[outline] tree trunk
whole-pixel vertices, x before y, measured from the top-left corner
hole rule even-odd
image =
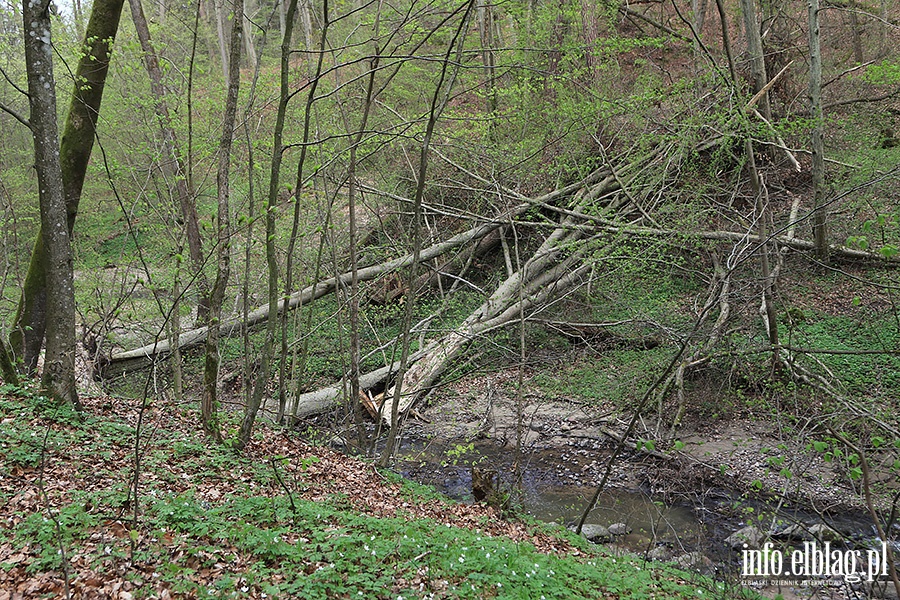
[[[399,417],[405,414],[423,392],[432,386],[468,344],[479,335],[511,321],[519,316],[519,312],[545,299],[551,294],[572,284],[580,269],[574,268],[578,256],[576,252],[554,267],[564,249],[582,237],[583,231],[569,229],[574,219],[570,217],[564,221],[564,226],[554,230],[522,268],[504,281],[485,302],[464,321],[458,328],[426,347],[424,356],[405,372],[399,373],[403,380],[383,394],[386,400],[400,396],[394,407],[382,408],[382,418],[387,425],[396,427]],[[521,286],[523,290],[523,306],[518,302]]]
[[[472,242],[483,238],[500,227],[504,218],[512,218],[526,211],[533,204],[523,204],[515,207],[494,221],[473,228],[423,250],[421,261],[426,261]],[[158,341],[139,348],[113,354],[109,357],[109,361],[101,375],[107,377],[147,366],[150,358],[162,354],[168,354],[172,348],[167,341]],[[352,273],[344,273],[337,277],[332,277],[315,283],[291,295],[286,301],[276,302],[276,315],[286,310],[291,310],[334,292],[336,287],[349,285]],[[359,269],[358,273],[359,281],[368,281],[406,267],[412,262],[411,254],[387,262]],[[201,344],[207,333],[209,327],[201,327],[184,333],[179,336],[179,345],[183,350]],[[247,325],[252,326],[266,321],[270,314],[269,303],[249,312]],[[225,336],[240,330],[241,324],[239,320],[230,320],[222,324],[220,330]]]
[[[255,14],[256,10],[251,5],[252,0],[244,0],[242,13],[243,17],[243,35],[246,47],[245,49],[250,68],[255,71],[257,67],[257,54],[253,37],[253,25],[249,17],[251,14]]]
[[[29,0],[23,0],[24,44],[30,108],[30,118],[40,199],[41,239],[47,254],[45,268],[47,325],[46,330],[46,347],[42,385],[52,398],[60,402],[71,402],[80,409],[75,386],[74,362],[75,354],[75,310],[72,251],[68,223],[58,135],[51,30],[50,5]]]
[[[283,134],[287,104],[289,100],[289,65],[292,36],[297,5],[297,0],[291,0],[288,10],[281,49],[280,82],[280,92],[274,133],[266,215],[266,252],[268,283],[268,305],[263,309],[267,323],[265,342],[261,352],[260,367],[250,398],[245,410],[238,437],[237,448],[241,451],[250,440],[256,417],[269,381],[269,377],[274,351],[278,309],[278,265],[275,244],[276,224],[275,220],[277,207],[281,165],[284,151]],[[245,319],[245,326],[249,327],[249,315]]]
[[[225,18],[221,4],[223,0],[212,0],[214,7],[214,12],[213,17],[215,21],[220,60],[224,79],[228,80],[230,70],[228,60],[229,62],[228,44],[226,40],[226,35]]]
[[[752,84],[754,94],[760,92],[765,86],[768,81],[766,70],[759,24],[757,20],[757,10],[754,0],[741,0],[741,10],[743,15],[748,47],[748,51],[750,55]],[[771,121],[771,109],[767,93],[759,101],[759,111],[767,120]]]
[[[59,159],[65,193],[68,231],[71,238],[87,167],[90,157],[114,40],[117,31],[124,0],[95,0],[85,35],[84,51],[76,71],[73,93],[59,149]],[[21,360],[28,372],[34,372],[43,342],[46,325],[46,283],[47,250],[42,241],[44,233],[40,230],[36,240],[9,338],[13,360]]]
[[[856,12],[857,8],[851,3],[849,14],[852,32],[852,43],[854,55],[854,59],[857,65],[861,65],[864,61],[863,51],[861,37],[862,37],[860,23]]]
[[[222,441],[217,414],[218,403],[217,396],[219,361],[219,321],[230,271],[230,166],[240,80],[240,61],[242,38],[241,0],[233,0],[231,15],[232,28],[230,40],[229,68],[222,134],[219,146],[217,177],[218,202],[217,219],[217,276],[210,295],[210,318],[206,344],[206,356],[204,372],[204,387],[201,399],[201,416],[204,432],[217,441]]]
[[[401,357],[398,377],[401,383],[384,395],[391,400],[390,412],[388,416],[389,431],[381,459],[382,466],[387,466],[393,453],[399,431],[399,409],[401,398],[402,384],[405,380],[408,359],[410,351],[410,336],[416,296],[411,289],[417,278],[417,272],[421,259],[422,242],[420,233],[422,218],[422,206],[427,182],[426,178],[431,141],[436,123],[441,116],[451,96],[459,67],[462,63],[462,53],[465,37],[465,30],[474,7],[476,0],[469,0],[457,30],[446,51],[439,78],[432,97],[428,120],[423,138],[416,175],[416,190],[413,203],[413,221],[411,234],[413,246],[413,256],[409,271],[408,280],[409,289],[407,293],[402,326]],[[457,60],[452,64],[450,58],[455,54]]]
[[[707,3],[708,0],[691,0],[691,7],[694,32],[696,36],[694,41],[695,51],[698,57],[701,55],[701,51],[700,47],[703,37],[702,32],[705,22]]]
[[[813,234],[816,252],[820,260],[827,260],[829,252],[827,230],[827,215],[824,205],[824,119],[821,98],[822,76],[822,68],[819,29],[819,0],[808,0],[809,38],[809,89],[810,111],[814,121],[811,139],[812,161],[812,181],[814,198],[813,207]]]
[[[203,272],[204,257],[194,194],[187,174],[184,160],[171,119],[166,101],[166,95],[158,57],[150,37],[150,32],[140,0],[129,0],[133,22],[141,45],[145,67],[150,78],[151,90],[156,103],[155,109],[161,133],[165,157],[162,167],[168,175],[166,179],[174,183],[174,191],[185,228],[192,271],[198,299],[197,322],[205,323],[208,311],[208,283]]]

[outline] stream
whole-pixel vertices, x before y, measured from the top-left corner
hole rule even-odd
[[[750,523],[765,532],[782,531],[794,524],[809,526],[823,522],[823,517],[809,510],[774,504],[741,495],[731,490],[710,488],[674,500],[641,488],[627,472],[639,472],[648,467],[634,457],[620,458],[608,488],[602,495],[585,523],[607,527],[619,523],[627,525],[628,534],[612,536],[610,541],[614,549],[663,560],[673,560],[682,566],[721,578],[738,577],[742,567],[742,552],[731,548],[726,538]],[[573,451],[567,448],[533,449],[522,463],[521,510],[538,519],[571,527],[578,521],[604,468],[608,450]],[[508,489],[511,484],[515,453],[513,448],[501,447],[490,441],[471,443],[411,437],[401,443],[396,470],[412,480],[434,486],[449,497],[472,503],[472,464],[488,466],[498,472],[500,489]],[[833,542],[834,546],[849,549],[871,545],[876,537],[870,520],[862,513],[826,517],[827,526],[840,534],[846,542]],[[792,543],[782,542],[785,552],[803,542],[794,539]]]

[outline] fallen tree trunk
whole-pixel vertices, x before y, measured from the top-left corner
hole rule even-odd
[[[144,368],[153,362],[154,358],[166,355],[172,350],[169,340],[158,341],[132,350],[113,353],[100,367],[100,377],[104,378]],[[506,219],[485,223],[423,250],[421,254],[421,260],[432,260],[452,250],[483,238],[529,208],[531,204],[520,204],[506,213]],[[313,284],[291,295],[287,302],[281,301],[278,313],[304,305],[333,292],[337,286],[349,285],[352,274],[348,272]],[[367,281],[407,266],[412,263],[412,255],[408,255],[358,270],[359,281]],[[181,351],[200,344],[206,339],[207,326],[181,333],[178,339],[178,346]],[[254,326],[268,319],[269,311],[268,303],[248,313],[246,326]],[[222,336],[232,335],[240,332],[243,322],[239,317],[223,321],[220,331]]]
[[[340,402],[345,396],[349,389],[349,384],[345,387],[342,382],[337,384],[299,395],[293,401],[293,405],[290,414],[292,418],[299,419],[325,412]],[[390,364],[359,376],[359,388],[361,393],[376,386],[395,373],[399,368],[399,360]],[[408,360],[413,361],[417,360],[423,356],[422,351],[411,355]]]
[[[423,262],[435,259],[453,250],[484,238],[535,206],[546,206],[552,202],[590,188],[592,192],[614,184],[608,168],[600,168],[579,181],[535,198],[528,198],[516,193],[516,198],[524,201],[490,220],[421,251],[419,261]],[[94,377],[102,379],[145,368],[158,358],[163,358],[171,352],[170,340],[158,340],[154,342],[132,350],[116,352],[99,360]],[[353,274],[347,273],[318,282],[292,294],[287,301],[282,301],[278,308],[278,314],[306,304],[333,292],[339,286],[348,286]],[[246,319],[234,318],[224,320],[220,327],[220,335],[227,336],[239,333],[244,325],[250,327],[266,321],[269,316],[269,305],[266,304],[248,313]],[[413,262],[412,253],[402,257],[358,270],[358,281],[368,281],[408,266]],[[207,326],[181,333],[176,346],[182,351],[201,344],[207,335]]]
[[[525,311],[574,284],[584,270],[580,265],[588,244],[577,244],[584,235],[583,231],[568,229],[573,218],[567,217],[559,227],[553,231],[522,267],[499,285],[492,295],[457,328],[439,339],[431,342],[424,350],[424,356],[409,367],[400,382],[385,392],[381,408],[381,419],[389,426],[407,412],[421,395],[434,384],[473,339],[512,321]],[[397,393],[398,385],[400,394],[396,414],[385,406]]]
[[[431,386],[472,340],[491,331],[513,323],[518,317],[520,309],[517,302],[492,319],[480,320],[475,317],[480,309],[467,319],[468,325],[463,325],[440,339],[431,342],[408,358],[409,368],[404,381],[411,382],[415,377],[418,389],[415,393],[404,391],[401,397],[400,414],[407,412],[423,390]],[[333,385],[300,395],[295,399],[291,416],[298,419],[322,413],[334,407],[345,397],[346,392],[341,382]],[[571,261],[554,268],[548,275],[557,278],[557,286],[544,286],[542,290],[525,299],[524,310],[546,301],[551,295],[572,287],[589,268],[583,265],[573,269]],[[364,391],[376,386],[397,372],[400,361],[360,376],[360,390]],[[386,392],[378,395],[375,400],[383,419],[389,425],[388,416],[383,414],[384,397],[392,398],[393,387]],[[425,361],[419,366],[420,361]]]

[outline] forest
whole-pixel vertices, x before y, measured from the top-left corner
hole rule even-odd
[[[809,584],[808,573],[786,578],[822,597],[899,597],[900,476],[900,287],[900,6],[887,0],[404,0],[71,1],[0,2],[0,247],[0,413],[1,497],[0,598],[333,597],[697,597],[799,597],[771,577],[753,590],[746,564],[828,541],[846,558],[880,547],[880,579]],[[557,512],[543,514],[549,488],[567,493]],[[689,512],[682,526],[668,510]]]

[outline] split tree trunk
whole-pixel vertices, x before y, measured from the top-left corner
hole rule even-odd
[[[582,232],[561,227],[551,234],[522,268],[504,281],[485,302],[454,330],[438,340],[432,342],[424,349],[425,355],[404,373],[400,387],[401,397],[396,411],[382,407],[382,420],[388,425],[397,425],[392,415],[401,418],[426,390],[433,386],[469,343],[481,335],[517,319],[520,312],[542,302],[574,284],[581,272],[579,256],[584,247],[559,263],[561,255],[582,237]],[[391,399],[396,392],[396,385],[386,391],[384,398]],[[520,303],[520,285],[523,292],[523,299]],[[564,224],[571,225],[571,217]]]
[[[58,145],[60,166],[65,194],[68,233],[71,237],[91,152],[114,40],[116,35],[124,0],[95,0],[85,35],[84,51],[76,71],[73,93],[61,141]],[[47,249],[43,242],[42,229],[36,239],[9,339],[13,360],[21,360],[26,371],[33,373],[42,347],[47,321],[46,293]]]

